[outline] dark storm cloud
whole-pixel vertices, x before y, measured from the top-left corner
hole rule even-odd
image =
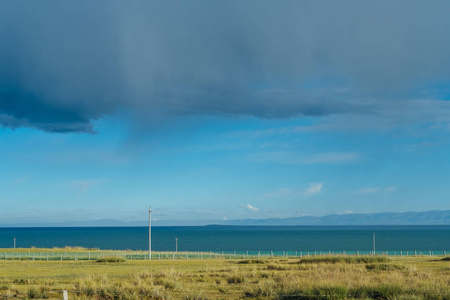
[[[395,96],[401,98],[416,97],[417,86],[436,82],[448,84],[450,80],[450,22],[448,16],[450,1],[327,1],[145,1],[141,2],[81,1],[66,2],[50,1],[1,1],[0,9],[0,125],[13,128],[23,126],[58,132],[92,132],[94,121],[121,108],[133,111],[142,121],[154,114],[200,114],[245,115],[263,118],[286,118],[304,115],[317,116],[340,114],[372,113]]]

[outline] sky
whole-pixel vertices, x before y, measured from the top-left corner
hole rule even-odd
[[[449,210],[450,178],[450,36],[449,1],[153,1],[7,1],[0,1],[0,224],[35,223],[113,219],[129,222],[145,220],[150,205],[154,220],[220,220],[250,218],[278,218],[333,214]]]

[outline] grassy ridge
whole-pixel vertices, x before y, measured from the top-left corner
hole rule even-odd
[[[140,261],[122,260],[116,261],[117,257],[105,257],[101,263],[94,261],[0,261],[0,298],[37,299],[62,299],[62,290],[69,290],[69,299],[228,299],[392,299],[450,299],[450,261],[428,257],[407,258],[364,257],[344,256],[323,256],[298,259],[291,259],[225,260],[227,259],[176,261],[170,260]]]
[[[358,264],[363,263],[380,263],[389,262],[390,258],[383,256],[312,256],[310,257],[305,257],[301,259],[298,263],[302,264],[305,263],[354,263]]]

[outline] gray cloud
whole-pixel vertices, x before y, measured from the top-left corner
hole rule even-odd
[[[142,123],[156,114],[198,114],[243,115],[261,118],[284,118],[302,116],[321,116],[337,114],[376,114],[387,110],[378,108],[395,98],[408,99],[420,98],[423,89],[435,82],[448,84],[450,76],[450,21],[447,16],[450,6],[449,1],[375,1],[331,1],[327,3],[314,1],[155,1],[129,2],[97,1],[57,2],[1,1],[0,9],[0,126],[15,128],[25,126],[52,132],[92,132],[95,120],[114,113],[119,109],[130,110]]]

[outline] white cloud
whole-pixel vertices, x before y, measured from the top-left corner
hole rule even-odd
[[[366,194],[383,193],[389,193],[395,190],[395,186],[388,186],[390,187],[382,188],[378,187],[374,187],[362,188],[362,189],[357,192],[361,194]]]
[[[306,155],[298,153],[291,151],[276,151],[272,152],[265,152],[253,154],[252,155],[250,160],[260,162],[273,161],[288,164],[339,164],[354,163],[361,159],[361,154],[352,152],[319,153],[311,155]]]
[[[321,183],[311,182],[309,187],[305,190],[305,194],[308,195],[313,195],[321,192],[323,185],[323,183]]]
[[[325,163],[334,164],[349,163],[357,161],[360,157],[360,155],[356,153],[319,153],[306,158],[301,159],[297,161],[297,163],[306,164],[320,164]]]
[[[261,196],[264,198],[276,198],[295,197],[308,196],[320,193],[323,187],[323,183],[319,182],[311,182],[308,188],[304,189],[297,189],[281,188],[275,191],[267,193]]]
[[[22,177],[18,177],[13,180],[13,182],[15,186],[19,186],[28,181],[29,180],[29,176],[20,176]]]
[[[259,210],[259,208],[255,207],[250,204],[241,204],[240,206],[244,208],[254,212],[258,212]]]
[[[286,188],[280,188],[279,190],[272,192],[267,193],[262,196],[264,198],[276,198],[293,196],[299,194],[299,193],[293,190]]]
[[[371,194],[376,193],[380,191],[380,188],[376,187],[371,187],[367,188],[364,188],[359,191],[359,193],[366,194]]]
[[[393,191],[397,188],[394,186],[390,186],[386,188],[383,190],[385,193],[388,193]]]
[[[344,210],[346,211],[342,211],[337,214],[354,214],[354,212],[350,210]]]
[[[91,188],[100,184],[104,181],[102,180],[72,180],[74,181],[69,181],[69,184],[71,189],[79,192],[80,193],[84,193],[90,190]]]

